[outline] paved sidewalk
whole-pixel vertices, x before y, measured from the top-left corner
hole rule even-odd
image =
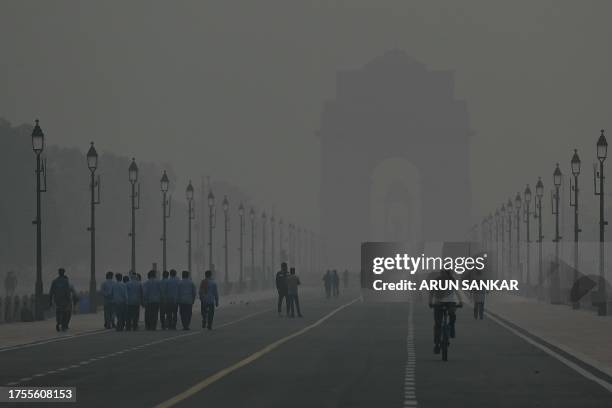
[[[601,317],[592,311],[584,310],[574,310],[570,307],[562,305],[553,305],[522,297],[496,293],[488,296],[486,302],[486,309],[535,336],[577,358],[607,374],[612,376],[612,350],[610,346],[612,339],[612,316]]]
[[[98,314],[74,314],[71,319],[70,328],[67,332],[57,332],[55,328],[56,323],[54,318],[50,318],[44,321],[8,323],[0,325],[0,352],[5,349],[32,343],[56,341],[63,338],[78,336],[89,335],[104,331],[103,324],[103,313],[100,306]],[[220,307],[239,307],[248,303],[267,300],[271,300],[276,297],[276,293],[271,290],[265,290],[251,293],[220,296]],[[199,300],[197,300],[193,308],[199,312]],[[141,311],[141,317],[145,316]]]

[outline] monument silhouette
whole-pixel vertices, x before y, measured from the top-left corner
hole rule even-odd
[[[471,133],[466,101],[455,98],[453,72],[432,70],[400,50],[392,50],[374,59],[361,68],[338,72],[335,98],[324,103],[318,135],[321,143],[321,180],[320,187],[321,229],[325,242],[324,259],[331,265],[348,264],[355,267],[359,264],[360,243],[366,241],[401,240],[414,242],[456,240],[464,239],[470,220],[471,194],[469,171],[469,141]]]

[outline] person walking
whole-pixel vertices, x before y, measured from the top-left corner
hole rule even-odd
[[[166,330],[168,327],[168,322],[167,299],[167,286],[169,277],[169,273],[167,270],[162,272],[162,279],[160,282],[160,289],[161,293],[160,304],[160,321],[162,330]]]
[[[332,282],[333,280],[332,275],[330,270],[327,270],[323,278],[324,286],[327,300],[328,299],[329,299],[331,295],[332,287]]]
[[[293,318],[295,317],[295,313],[297,310],[297,316],[301,318],[302,316],[300,308],[298,292],[298,287],[301,283],[299,278],[296,274],[295,268],[291,267],[289,276],[286,278],[287,290],[287,295],[289,303],[289,317]]]
[[[215,312],[215,307],[219,307],[219,297],[216,283],[213,279],[211,270],[207,270],[205,273],[205,279],[201,283],[199,293],[201,304],[202,324],[202,328],[208,328],[208,330],[212,330],[212,326]]]
[[[178,288],[179,280],[177,276],[177,272],[174,268],[170,272],[170,276],[167,281],[166,288],[166,304],[167,318],[166,322],[167,328],[172,330],[176,330],[177,322],[177,313],[178,305],[177,301],[178,295]]]
[[[139,277],[135,274],[131,274],[131,277],[126,284],[128,298],[127,305],[127,313],[126,330],[138,330],[138,326],[140,313],[140,306],[142,302],[142,286]]]
[[[74,288],[65,274],[65,268],[58,268],[58,277],[53,280],[49,292],[49,307],[51,307],[54,302],[56,307],[56,331],[65,331],[68,329],[71,315],[72,308],[76,303],[78,299]]]
[[[106,278],[104,282],[102,282],[100,290],[102,294],[104,303],[104,327],[107,329],[114,328],[116,327],[115,322],[113,305],[112,296],[112,291],[114,284],[114,274],[111,270],[106,273]]]
[[[115,274],[116,281],[113,287],[113,307],[115,310],[117,319],[116,328],[117,331],[123,331],[125,327],[127,316],[127,288],[121,273]],[[125,277],[129,280],[129,278]]]
[[[145,309],[145,330],[156,330],[161,298],[161,291],[160,282],[156,277],[156,270],[150,270],[147,275],[147,281],[143,285],[143,302]]]
[[[339,296],[339,276],[337,272],[337,270],[333,270],[332,281],[332,288],[334,298]]]
[[[276,287],[278,294],[278,299],[277,306],[278,316],[280,317],[281,315],[283,299],[285,300],[286,306],[286,314],[289,315],[289,300],[287,294],[287,275],[288,277],[287,263],[282,261],[281,266],[281,270],[277,272],[276,277]]]
[[[178,284],[178,299],[179,309],[183,330],[189,330],[192,316],[193,305],[196,297],[196,288],[189,275],[189,271],[182,271],[182,278]]]

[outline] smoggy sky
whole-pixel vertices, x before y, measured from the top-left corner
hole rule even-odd
[[[611,2],[603,1],[422,1],[249,1],[3,1],[0,7],[0,78],[0,115],[16,125],[39,117],[49,143],[86,148],[92,139],[99,148],[142,159],[171,163],[182,178],[176,185],[182,191],[188,178],[206,175],[231,182],[250,192],[260,204],[275,205],[278,211],[305,225],[318,225],[319,144],[315,136],[323,101],[333,96],[336,71],[360,67],[391,48],[400,48],[433,69],[455,71],[457,97],[467,99],[473,131],[471,163],[475,216],[489,210],[541,174],[549,185],[556,160],[567,173],[573,147],[579,148],[589,179],[599,128],[612,128],[612,48]]]

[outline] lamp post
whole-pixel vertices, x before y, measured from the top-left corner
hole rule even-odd
[[[289,262],[291,266],[295,265],[294,259],[295,261],[294,240],[294,225],[291,223],[289,223],[288,228],[288,232],[289,236],[288,238],[289,258]]]
[[[559,189],[561,184],[562,174],[557,162],[553,175],[554,191],[552,197],[552,213],[555,217],[555,236],[553,240],[555,244],[555,266],[551,275],[551,286],[550,288],[551,304],[560,304],[561,302],[560,296],[559,249],[559,243],[562,237],[559,234],[559,204],[560,198]]]
[[[252,206],[249,214],[251,222],[251,285],[254,289],[255,279],[255,243],[254,245],[255,237],[255,212]]]
[[[495,240],[496,262],[496,271],[497,277],[501,277],[501,273],[500,262],[501,258],[499,248],[500,239],[499,235],[501,220],[500,222],[501,217],[500,214],[499,209],[495,209]]]
[[[169,188],[169,180],[165,169],[161,178],[160,183],[162,195],[162,239],[161,237],[162,245],[162,271],[167,271],[167,230],[166,221],[170,216],[170,203],[167,197],[167,193]]]
[[[239,251],[239,289],[242,290],[243,288],[243,279],[244,281],[243,272],[243,265],[244,267],[243,258],[243,254],[244,244],[243,246],[244,238],[244,207],[241,201],[238,209],[239,217],[240,228]]]
[[[286,255],[283,251],[285,250],[283,249],[284,239],[283,232],[284,222],[282,218],[279,221],[279,246],[280,260],[281,262],[285,262],[288,260],[284,258],[287,256]]]
[[[600,136],[597,142],[597,157],[599,161],[599,171],[594,170],[595,195],[599,196],[600,208],[600,219],[599,223],[600,229],[599,239],[600,243],[599,282],[598,290],[600,301],[598,308],[598,315],[603,316],[607,315],[607,300],[604,259],[604,241],[605,227],[608,223],[604,218],[604,162],[607,157],[607,141],[604,135],[604,131],[602,128]],[[599,188],[597,188],[597,181],[599,181]]]
[[[267,217],[265,211],[263,211],[261,216],[262,220],[262,286],[265,281],[266,281],[267,277],[266,270],[266,231],[267,223],[266,225]]]
[[[273,213],[270,220],[271,234],[271,267],[275,269],[275,230],[276,226],[275,224],[276,220],[274,215]],[[274,273],[274,269],[272,269],[272,274]]]
[[[482,220],[481,222],[480,231],[480,236],[481,244],[482,248],[486,250],[489,244],[487,240],[487,230],[488,232],[487,223],[488,219],[486,215]]]
[[[516,193],[514,206],[516,211],[515,219],[516,225],[516,266],[519,272],[522,281],[523,274],[520,259],[520,234],[521,214],[520,212],[522,204],[522,201],[520,193]]]
[[[86,156],[87,160],[87,165],[90,171],[90,193],[91,197],[90,202],[90,225],[88,229],[90,233],[90,281],[89,290],[90,306],[89,313],[96,313],[97,309],[96,297],[97,287],[95,273],[95,205],[100,203],[99,199],[100,177],[96,179],[95,174],[98,163],[98,155],[93,143],[92,141]],[[96,190],[97,188],[98,196],[96,200]]]
[[[490,252],[493,247],[493,214],[489,212],[488,219],[488,240],[489,242],[488,249]]]
[[[135,241],[136,237],[135,226],[135,211],[139,209],[140,189],[140,184],[136,182],[138,182],[138,173],[139,171],[134,158],[133,158],[128,170],[129,176],[129,181],[131,185],[131,228],[129,236],[131,237],[131,272],[136,274],[136,258]]]
[[[538,264],[538,298],[542,300],[543,298],[543,244],[542,223],[542,205],[543,191],[544,187],[540,176],[536,184],[536,214],[534,215],[538,220]]]
[[[226,195],[224,198],[222,204],[224,215],[224,264],[225,268],[224,281],[225,290],[228,291],[229,277],[228,271],[229,271],[228,245],[229,216],[229,202]]]
[[[530,291],[531,280],[530,271],[530,247],[531,243],[530,236],[530,218],[531,214],[530,205],[532,197],[532,192],[528,183],[525,189],[523,195],[524,206],[523,207],[524,221],[526,225],[525,231],[526,249],[526,280],[528,288],[528,291]]]
[[[296,231],[296,267],[300,267],[301,269],[302,261],[302,252],[301,227],[297,226]]]
[[[188,227],[187,250],[187,268],[190,275],[192,271],[192,222],[195,218],[195,214],[193,206],[194,192],[193,186],[191,180],[190,180],[188,185],[186,189],[186,196],[188,207]]]
[[[44,315],[43,293],[42,270],[42,228],[41,205],[41,193],[46,192],[46,167],[45,162],[41,159],[41,155],[44,149],[44,134],[39,125],[39,121],[37,118],[31,135],[32,143],[32,147],[36,157],[36,219],[32,222],[36,227],[36,271],[35,294],[35,316],[36,320],[44,320]]]
[[[505,240],[505,223],[506,211],[505,206],[503,203],[500,210],[501,229],[500,233],[501,237],[501,277],[505,276]]]
[[[511,199],[508,199],[507,205],[508,225],[508,277],[512,276],[513,273],[512,268],[512,264],[513,260],[512,255],[512,225],[513,205]]]
[[[215,227],[215,198],[211,189],[208,195],[209,219],[209,269],[212,273],[214,268],[213,257],[213,230]]]
[[[580,173],[581,162],[576,150],[575,148],[571,161],[571,167],[573,178],[573,184],[570,178],[570,191],[574,194],[570,194],[570,204],[574,209],[574,266],[573,283],[575,284],[578,279],[579,257],[579,248],[578,246],[580,229],[578,216],[579,212],[579,196],[578,177]],[[575,299],[572,303],[573,309],[579,309],[580,305],[579,301]]]

